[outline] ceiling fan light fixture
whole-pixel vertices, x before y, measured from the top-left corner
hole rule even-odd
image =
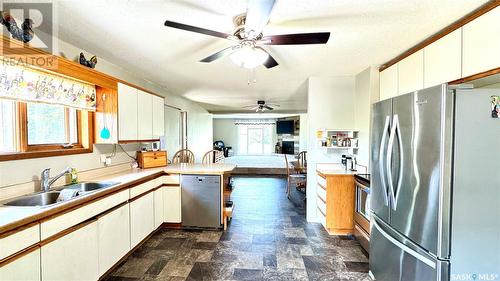
[[[230,59],[237,65],[245,68],[252,69],[260,65],[264,64],[269,57],[269,55],[263,50],[250,45],[243,45],[242,47],[232,54],[230,55]]]

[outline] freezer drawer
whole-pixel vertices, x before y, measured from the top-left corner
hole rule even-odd
[[[399,241],[399,237],[395,236],[391,231],[386,230],[386,226],[382,226],[374,220],[370,240],[370,270],[376,280],[381,281],[439,281],[448,280],[449,273],[449,263],[446,261],[439,261],[421,250]]]
[[[188,227],[196,227],[219,228],[221,225],[221,180],[219,176],[191,175],[181,175],[182,205],[182,225]]]

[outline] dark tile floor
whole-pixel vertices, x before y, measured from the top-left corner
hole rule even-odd
[[[368,261],[357,241],[345,237],[329,236],[320,224],[307,223],[305,219],[304,195],[294,190],[290,201],[286,198],[285,191],[286,180],[278,178],[239,177],[234,179],[234,190],[232,196],[235,206],[233,219],[227,232],[217,231],[188,231],[161,229],[138,249],[108,277],[108,280],[330,280],[370,280],[368,276]]]

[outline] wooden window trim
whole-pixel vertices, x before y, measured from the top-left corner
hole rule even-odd
[[[78,142],[74,144],[69,148],[65,148],[63,144],[28,145],[27,126],[27,108],[26,103],[19,102],[17,107],[18,121],[17,129],[19,133],[18,148],[21,151],[10,153],[0,154],[0,161],[6,161],[26,159],[46,157],[69,155],[75,154],[92,153],[93,151],[93,112],[87,112],[88,121],[87,122],[88,132],[83,132],[84,128],[82,121],[84,117],[81,111],[77,110],[77,136]],[[84,141],[88,136],[88,141],[86,146],[84,145]]]

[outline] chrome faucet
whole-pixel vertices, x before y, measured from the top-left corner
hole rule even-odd
[[[50,178],[50,168],[44,169],[41,174],[41,190],[45,191],[49,191],[52,184],[61,177],[65,175],[67,173],[71,173],[72,169],[71,167],[68,167],[59,174],[57,175],[52,179],[48,179]]]

